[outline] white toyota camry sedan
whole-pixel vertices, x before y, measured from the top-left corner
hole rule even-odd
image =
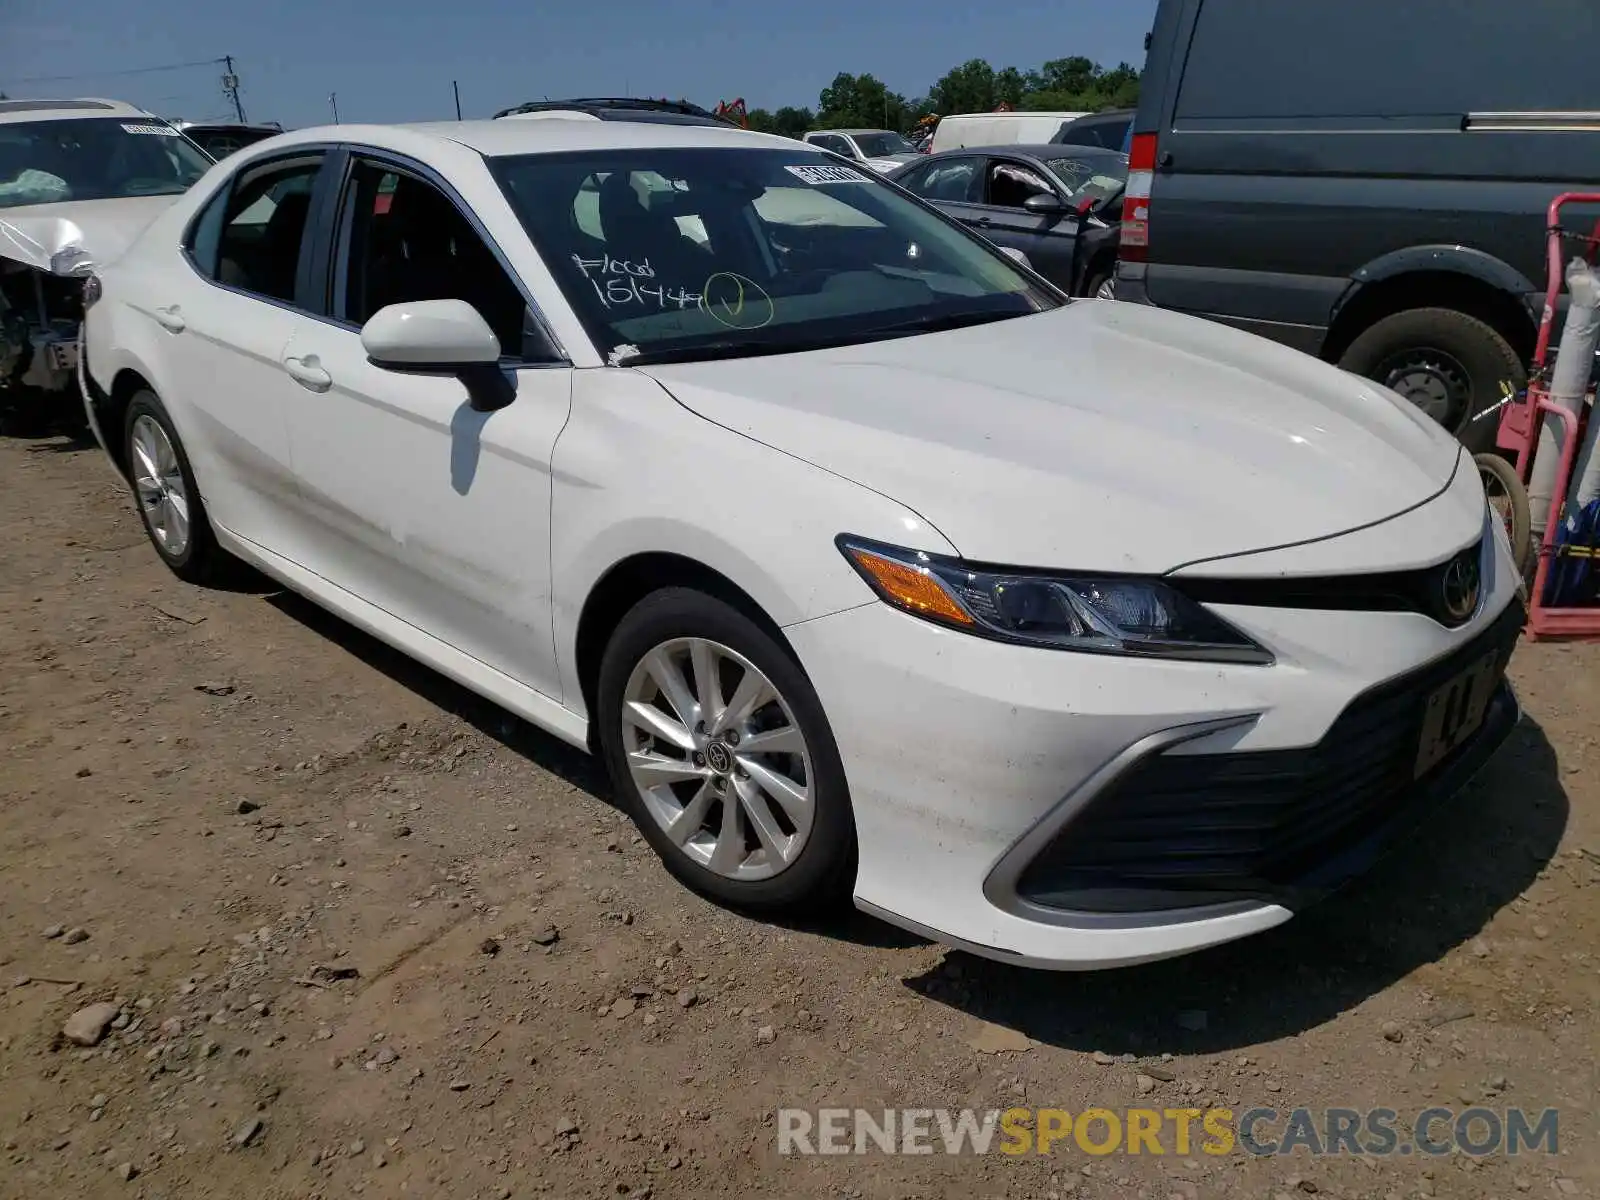
[[[1423,416],[1383,388],[1246,333],[1141,306],[1065,299],[1019,263],[894,186],[795,141],[709,127],[554,120],[309,129],[260,142],[218,165],[88,285],[83,384],[94,429],[133,491],[155,550],[180,577],[199,581],[239,559],[566,741],[601,754],[616,791],[670,871],[703,894],[754,912],[817,908],[839,898],[933,938],[1010,962],[1087,969],[1157,959],[1266,930],[1352,877],[1482,765],[1517,719],[1504,671],[1523,620],[1516,573],[1469,456]]]

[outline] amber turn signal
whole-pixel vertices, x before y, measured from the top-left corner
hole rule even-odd
[[[884,557],[858,546],[845,546],[846,552],[858,568],[888,602],[921,616],[937,619],[964,626],[974,625],[973,619],[949,594],[935,577],[925,569],[915,567]]]

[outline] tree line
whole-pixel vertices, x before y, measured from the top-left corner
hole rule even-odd
[[[787,106],[771,111],[757,107],[748,111],[750,129],[798,138],[808,130],[826,128],[881,128],[906,133],[925,115],[993,111],[1003,103],[1020,110],[1093,112],[1114,108],[1132,108],[1138,103],[1139,71],[1126,61],[1109,70],[1085,57],[1069,57],[1046,61],[1039,69],[1023,71],[1015,67],[995,68],[985,60],[974,59],[952,69],[930,87],[924,96],[909,98],[893,91],[871,74],[839,73],[830,85],[822,89],[816,108]]]

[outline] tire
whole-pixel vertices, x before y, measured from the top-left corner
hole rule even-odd
[[[690,588],[672,587],[649,594],[621,619],[605,650],[599,671],[596,711],[602,755],[616,795],[670,872],[689,888],[727,906],[756,913],[801,916],[831,910],[849,898],[856,866],[855,827],[841,760],[823,708],[808,678],[782,645],[747,616],[721,600]],[[718,737],[715,719],[697,734],[692,721],[701,714],[696,653],[710,655],[728,710],[738,701],[746,667],[751,667],[777,692],[732,731],[739,740],[800,747],[800,751],[737,750]],[[705,752],[651,733],[624,716],[643,707],[658,715],[676,713],[680,704],[691,709],[675,726]],[[646,770],[671,759],[675,775],[699,768],[700,775],[644,785],[635,779],[629,752],[645,756]],[[781,775],[791,788],[803,779],[809,804],[779,805],[773,775]],[[679,704],[670,703],[658,683],[664,662],[678,668]],[[720,835],[728,806],[737,796],[735,832]],[[668,834],[668,822],[681,818],[680,828],[692,831],[681,842]],[[750,812],[762,811],[768,837],[761,837]],[[786,861],[768,846],[785,844],[793,851]],[[745,799],[753,791],[755,808]]]
[[[1495,453],[1480,453],[1474,456],[1489,503],[1505,525],[1518,574],[1526,575],[1532,549],[1531,520],[1528,497],[1524,484],[1511,463]]]
[[[132,397],[124,419],[123,446],[136,508],[151,543],[162,560],[179,578],[198,585],[223,576],[233,560],[217,545],[188,457],[167,411],[153,391],[141,390]],[[170,529],[172,509],[151,503],[149,458],[154,458],[163,496],[177,498],[187,516],[186,535],[180,543],[161,532]],[[152,441],[160,449],[159,439],[153,439],[152,430],[159,430],[170,452],[170,462],[148,452]]]
[[[1088,298],[1115,299],[1116,281],[1114,271],[1108,272],[1100,269],[1091,275],[1084,285],[1083,295]],[[1102,295],[1102,289],[1106,294]]]
[[[1354,340],[1339,360],[1340,367],[1389,386],[1403,395],[1476,452],[1492,447],[1495,430],[1492,420],[1471,424],[1471,418],[1502,399],[1502,382],[1519,391],[1528,380],[1523,363],[1509,342],[1488,323],[1451,308],[1421,308],[1398,312],[1375,323]]]

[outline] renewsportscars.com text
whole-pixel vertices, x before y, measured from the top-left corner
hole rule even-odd
[[[1251,1108],[1238,1111],[1221,1108],[1089,1108],[1076,1112],[1063,1109],[1014,1107],[1007,1109],[778,1109],[778,1151],[784,1155],[904,1154],[921,1155],[1047,1154],[1217,1156],[1240,1152],[1262,1157],[1293,1154],[1379,1156],[1559,1153],[1559,1112],[1553,1108],[1532,1113],[1516,1108],[1427,1108],[1407,1117],[1391,1108]]]

